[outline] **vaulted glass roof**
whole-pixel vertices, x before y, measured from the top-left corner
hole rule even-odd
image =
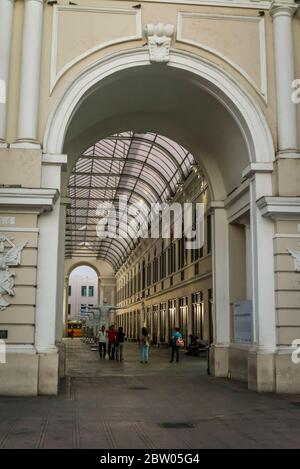
[[[99,258],[107,261],[117,270],[140,241],[134,232],[134,223],[141,211],[150,209],[151,203],[164,202],[175,194],[180,184],[184,181],[191,171],[191,166],[194,162],[193,156],[179,144],[163,136],[153,133],[138,133],[129,131],[104,138],[86,150],[77,161],[70,176],[68,190],[71,204],[67,211],[66,242],[66,256],[87,257]],[[119,206],[119,197],[127,197],[129,209],[128,221],[130,225],[129,236],[124,233],[125,213]],[[104,224],[105,236],[98,237],[97,228],[99,221]],[[111,228],[111,219],[114,215],[116,220],[116,234]],[[148,228],[141,223],[140,228]]]

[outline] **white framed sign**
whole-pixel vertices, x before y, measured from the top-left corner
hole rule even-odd
[[[252,300],[242,300],[233,304],[233,308],[234,322],[234,343],[240,343],[249,344],[253,343],[253,315]]]

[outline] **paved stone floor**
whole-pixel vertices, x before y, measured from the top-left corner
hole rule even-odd
[[[149,364],[143,365],[139,363],[137,344],[125,344],[125,363],[99,359],[98,353],[78,339],[66,339],[67,349],[67,378],[62,382],[59,397],[12,398],[0,398],[0,448],[144,448],[148,449],[165,448],[300,448],[300,396],[289,396],[263,395],[248,391],[244,384],[206,376],[206,360],[183,356],[179,364],[169,364],[169,350],[151,349]],[[175,428],[164,428],[163,424],[175,424]]]

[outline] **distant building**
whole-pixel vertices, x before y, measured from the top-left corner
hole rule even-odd
[[[94,306],[97,304],[98,292],[98,278],[96,273],[91,267],[82,266],[74,269],[69,278],[68,295],[68,303],[67,318],[78,319],[83,311],[84,313],[88,306]]]

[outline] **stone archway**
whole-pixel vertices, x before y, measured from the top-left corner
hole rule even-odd
[[[80,128],[80,120],[75,121],[81,113],[85,118],[89,109],[89,97],[93,101],[97,93],[101,93],[101,87],[112,86],[123,79],[130,80],[130,72],[153,72],[150,78],[160,80],[165,72],[166,78],[174,76],[183,87],[195,86],[199,93],[199,101],[206,99],[207,109],[214,109],[207,124],[210,130],[210,138],[202,148],[198,147],[198,156],[210,184],[212,196],[211,210],[213,217],[214,242],[213,249],[213,281],[215,295],[213,305],[215,322],[213,347],[211,357],[213,373],[218,376],[228,376],[230,355],[230,318],[228,224],[248,209],[251,219],[251,251],[252,293],[254,325],[254,347],[247,351],[249,369],[248,382],[250,387],[262,390],[274,390],[275,315],[274,294],[274,273],[272,243],[273,223],[262,216],[256,202],[260,197],[272,195],[271,175],[274,150],[270,132],[262,111],[252,98],[224,71],[212,64],[191,54],[173,50],[166,68],[151,67],[148,54],[139,49],[116,54],[98,62],[80,74],[67,88],[50,116],[44,138],[44,180],[47,180],[50,165],[56,166],[55,182],[56,186],[65,195],[67,176],[86,142],[92,142],[100,127],[96,120],[89,129]],[[134,118],[133,112],[125,114],[126,124],[145,126],[165,126],[168,119],[161,119],[158,114],[162,113],[158,100],[149,114],[145,117]],[[224,116],[234,152],[230,148],[214,148],[216,154],[205,151],[216,137],[213,119],[220,125]],[[41,232],[48,226],[56,227],[57,234],[64,218],[62,206],[40,220]],[[107,117],[100,130],[105,136],[113,129],[122,130],[124,116],[115,114]],[[66,176],[62,175],[60,165],[65,162],[64,151],[68,156],[69,161]],[[57,235],[55,241],[58,252],[63,253],[62,236]],[[37,303],[38,315],[44,301],[41,288]],[[53,347],[51,341],[44,337],[47,343],[43,347],[44,352]],[[174,128],[180,129],[180,121],[174,121]],[[198,127],[201,138],[208,129],[204,127],[203,134]],[[262,252],[267,253],[267,261],[263,260]],[[152,89],[146,87],[145,95]],[[233,163],[232,157],[233,153],[237,155]],[[262,367],[269,372],[261,373]],[[42,285],[46,279],[40,278]],[[194,126],[196,135],[197,121]],[[52,312],[47,307],[50,317]],[[41,255],[40,264],[44,262]]]

